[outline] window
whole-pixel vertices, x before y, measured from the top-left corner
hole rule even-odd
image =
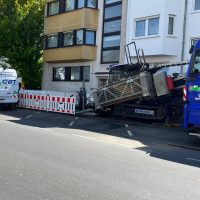
[[[110,36],[104,37],[103,46],[103,48],[110,47],[120,46],[120,35],[114,35]]]
[[[106,0],[105,3],[106,4],[116,3],[117,2],[121,2],[121,0]]]
[[[72,67],[67,67],[53,68],[53,81],[85,81],[89,81],[90,79],[90,66],[76,66]]]
[[[69,32],[64,33],[64,46],[69,46],[73,45],[73,31],[69,31]]]
[[[195,0],[194,10],[200,10],[200,0]]]
[[[121,16],[122,9],[122,5],[118,5],[114,6],[105,8],[105,19],[112,18],[116,17]]]
[[[121,20],[116,20],[112,21],[109,21],[104,23],[104,33],[105,33],[120,32],[121,30]]]
[[[122,1],[120,0],[104,0],[104,6],[103,25],[102,45],[101,59],[101,63],[117,63],[119,62],[120,52],[120,43],[121,29]]]
[[[86,30],[86,44],[93,45],[95,45],[95,32],[94,31],[90,31]]]
[[[64,81],[65,79],[65,68],[53,68],[53,80],[56,81]]]
[[[75,0],[66,0],[65,3],[65,11],[70,11],[75,9]]]
[[[120,50],[109,50],[107,51],[103,51],[102,60],[102,62],[106,63],[113,62],[119,62],[119,60]]]
[[[62,32],[55,34],[51,34],[53,35],[46,36],[46,48],[53,48],[60,47],[58,48],[64,47],[78,45],[96,45],[96,31],[84,29],[82,29],[78,30],[70,31],[66,32],[62,33]]]
[[[57,14],[66,12],[83,8],[93,8],[97,9],[98,7],[98,0],[57,0],[47,3],[47,16],[49,16]]]
[[[194,59],[193,57],[193,63],[192,66],[193,64],[192,72],[193,74],[200,73],[200,52],[197,52],[195,55]]]
[[[155,35],[159,33],[159,18],[151,18],[153,19],[149,19],[148,26],[148,35]]]
[[[58,47],[58,34],[53,34],[55,35],[50,35],[46,37],[46,48],[53,48]]]
[[[174,33],[174,17],[170,16],[169,19],[168,29],[168,33],[169,35],[173,35]]]
[[[191,41],[191,46],[194,45],[195,46],[199,40],[200,38],[192,38]]]
[[[55,2],[51,2],[47,4],[48,14],[48,16],[54,15],[59,13],[59,1],[53,1]]]
[[[80,67],[71,67],[71,81],[80,81]]]
[[[85,0],[78,0],[78,8],[83,8],[85,5]]]
[[[76,33],[76,44],[83,44],[83,30],[77,30]]]
[[[145,36],[145,32],[146,20],[139,20],[141,21],[136,21],[136,26],[135,37],[138,37]]]
[[[87,0],[87,7],[92,8],[97,8],[97,0]]]

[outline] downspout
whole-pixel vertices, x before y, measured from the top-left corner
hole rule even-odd
[[[184,13],[183,29],[182,46],[181,59],[182,62],[184,59],[184,54],[185,46],[186,32],[187,14],[188,0],[185,0]],[[183,73],[183,66],[181,66],[181,73]]]

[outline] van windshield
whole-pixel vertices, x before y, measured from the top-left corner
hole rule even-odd
[[[200,73],[200,52],[198,52],[195,54],[194,65],[192,71],[193,74]]]

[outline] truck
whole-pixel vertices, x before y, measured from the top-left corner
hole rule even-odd
[[[13,69],[3,68],[4,67],[0,68],[0,106],[7,107],[11,108],[12,107],[16,105],[17,105],[18,101],[18,94],[19,88],[17,74],[16,70]]]
[[[184,99],[185,103],[184,110],[184,128],[186,128],[187,129],[189,134],[191,135],[200,137],[200,40],[195,44],[197,45],[192,46],[190,52],[191,53],[191,57],[187,73],[186,79],[186,83],[184,89]]]
[[[114,113],[118,115],[144,119],[174,121],[180,122],[182,119],[184,102],[183,99],[183,90],[186,80],[186,76],[182,74],[174,73],[173,76],[168,76],[165,69],[177,66],[183,66],[188,64],[188,62],[183,62],[165,65],[151,66],[146,62],[143,49],[137,49],[136,42],[131,42],[125,46],[125,52],[127,63],[109,66],[109,79],[107,85],[96,89],[93,94],[94,98],[95,112],[101,114],[105,114]],[[135,64],[132,62],[130,54],[130,46],[134,45],[136,60]]]

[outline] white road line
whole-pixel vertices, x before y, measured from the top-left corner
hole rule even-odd
[[[33,116],[34,115],[30,115],[24,118],[26,118],[27,119]]]
[[[127,132],[130,137],[133,137],[133,135],[131,131],[129,129]]]
[[[74,121],[70,122],[69,126],[72,127],[74,125]]]
[[[80,117],[76,117],[75,120],[78,120],[79,118]]]
[[[127,129],[129,126],[128,124],[124,124]]]
[[[41,129],[46,131],[53,132],[53,130],[45,128],[41,128]]]
[[[91,137],[83,136],[75,134],[70,134],[76,137],[87,139],[92,140],[96,140],[97,142],[97,139]]]
[[[195,161],[200,162],[200,160],[198,159],[191,158],[187,158],[187,160]]]
[[[32,127],[32,128],[41,130],[46,131],[53,132],[53,130],[46,128],[36,127]]]

